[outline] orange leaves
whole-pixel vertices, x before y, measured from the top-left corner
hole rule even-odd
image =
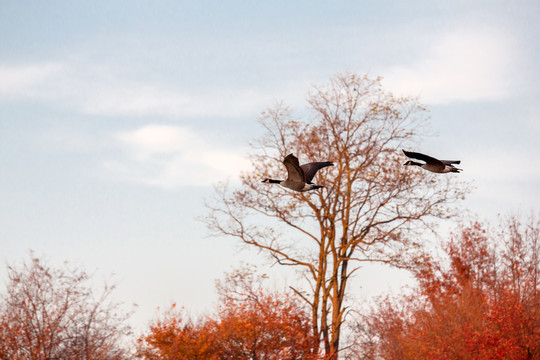
[[[221,342],[228,350],[231,357],[247,351],[263,354],[271,358],[280,359],[287,354],[292,359],[309,357],[313,349],[317,347],[317,342],[311,337],[311,327],[308,314],[300,307],[298,303],[286,296],[273,295],[260,293],[258,297],[249,301],[241,302],[230,300],[221,305],[219,311],[219,321],[217,325],[218,332],[222,335]]]
[[[183,358],[196,359],[216,359],[216,357],[212,357],[212,348],[213,334],[204,327],[185,319],[181,312],[175,310],[173,305],[171,309],[164,314],[162,319],[158,320],[151,326],[149,335],[139,339],[139,355],[147,359],[179,359]]]
[[[309,316],[299,304],[287,296],[260,293],[255,297],[242,301],[232,299],[223,301],[218,308],[217,316],[207,318],[194,322],[185,318],[183,312],[171,309],[152,325],[148,334],[139,339],[139,354],[146,359],[159,359],[168,360],[185,358],[194,359],[250,359],[254,358],[275,359],[317,359],[318,342],[311,334],[311,327]]]

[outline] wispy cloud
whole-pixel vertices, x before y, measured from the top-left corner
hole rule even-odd
[[[90,96],[83,101],[81,108],[86,113],[110,116],[148,116],[155,115],[179,117],[203,117],[208,116],[233,117],[251,115],[260,111],[269,101],[268,97],[254,91],[239,89],[209,90],[205,93],[174,89],[169,87],[145,84],[136,84],[132,87],[121,85],[106,88],[102,91],[90,91]]]
[[[245,171],[249,166],[249,161],[240,154],[241,149],[232,149],[221,146],[207,140],[206,136],[201,135],[188,128],[180,126],[153,124],[115,134],[114,140],[121,151],[121,158],[104,162],[104,167],[108,175],[120,181],[131,181],[164,188],[175,188],[188,185],[193,186],[207,186],[217,182],[231,178],[237,178],[241,171]]]
[[[518,80],[513,78],[518,56],[517,48],[510,35],[490,27],[480,27],[476,28],[460,28],[437,35],[429,42],[431,46],[423,51],[421,57],[411,64],[395,66],[381,71],[385,79],[385,84],[398,93],[419,95],[424,102],[432,104],[442,104],[457,101],[475,101],[498,100],[512,94],[512,85]]]
[[[47,62],[47,63],[20,65],[16,66],[0,65],[0,95],[7,98],[18,97],[36,97],[40,96],[39,92],[39,88],[51,81],[61,74],[63,70],[61,64]]]
[[[235,117],[257,114],[272,101],[272,96],[253,89],[233,87],[223,88],[214,88],[208,85],[189,89],[162,83],[151,83],[123,77],[120,71],[108,67],[81,63],[48,63],[24,65],[0,65],[0,96],[5,99],[22,98],[45,102],[58,107],[71,108],[82,113],[107,116],[155,116],[188,117],[206,116]]]

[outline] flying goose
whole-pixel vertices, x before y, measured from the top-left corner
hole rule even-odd
[[[436,173],[443,173],[454,172],[458,173],[463,170],[453,166],[453,164],[458,164],[461,162],[458,160],[439,160],[424,154],[402,150],[407,157],[423,161],[426,163],[420,163],[413,161],[409,160],[403,165],[414,165],[419,166],[426,170]]]
[[[292,154],[288,154],[283,161],[288,173],[287,179],[284,180],[266,179],[262,181],[264,183],[279,184],[284,187],[291,189],[295,191],[302,192],[321,188],[324,186],[316,185],[311,182],[318,170],[325,167],[335,165],[331,162],[313,162],[301,165],[300,167],[298,159]]]

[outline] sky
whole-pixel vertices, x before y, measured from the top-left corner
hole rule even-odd
[[[417,150],[437,157],[462,159],[462,179],[473,183],[475,189],[462,205],[464,210],[490,220],[500,213],[537,211],[540,198],[540,118],[540,46],[539,1],[352,1],[348,0],[318,1],[12,1],[0,0],[0,262],[0,280],[7,282],[5,264],[16,264],[29,258],[29,250],[57,265],[65,260],[83,267],[100,281],[112,274],[119,283],[115,298],[127,304],[139,304],[131,320],[135,328],[144,328],[156,313],[157,306],[166,307],[174,301],[195,312],[205,312],[215,304],[214,280],[244,261],[268,268],[268,262],[255,252],[241,249],[236,239],[210,238],[204,224],[197,219],[205,215],[204,200],[213,195],[213,184],[222,181],[236,182],[241,171],[248,169],[249,142],[264,132],[258,122],[260,113],[280,100],[300,111],[306,107],[306,95],[312,86],[326,83],[335,74],[347,71],[383,78],[383,88],[396,94],[417,96],[427,106],[433,137],[425,138]],[[380,281],[381,271],[366,270],[359,285],[365,298],[386,289],[391,281]],[[288,277],[273,266],[277,277]],[[392,274],[393,283],[405,276]]]

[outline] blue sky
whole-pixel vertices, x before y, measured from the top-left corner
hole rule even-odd
[[[398,94],[417,95],[429,110],[431,130],[439,136],[426,139],[416,150],[442,157],[460,158],[465,171],[459,175],[477,187],[462,206],[485,219],[510,211],[538,211],[540,175],[539,65],[540,2],[528,1],[333,1],[0,1],[0,251],[2,263],[22,261],[30,249],[58,264],[67,259],[103,277],[113,272],[121,282],[116,296],[124,302],[140,304],[133,319],[135,326],[144,326],[158,307],[176,301],[197,312],[211,307],[214,299],[214,280],[241,261],[266,263],[254,253],[240,250],[235,240],[207,238],[205,226],[195,219],[205,213],[203,200],[212,194],[212,183],[234,178],[249,165],[244,158],[249,141],[263,132],[257,122],[260,112],[280,99],[302,112],[310,85],[321,84],[338,72],[350,71],[382,77],[385,88]],[[369,296],[373,274],[366,273],[363,296]],[[5,278],[5,268],[0,266],[0,276]]]

